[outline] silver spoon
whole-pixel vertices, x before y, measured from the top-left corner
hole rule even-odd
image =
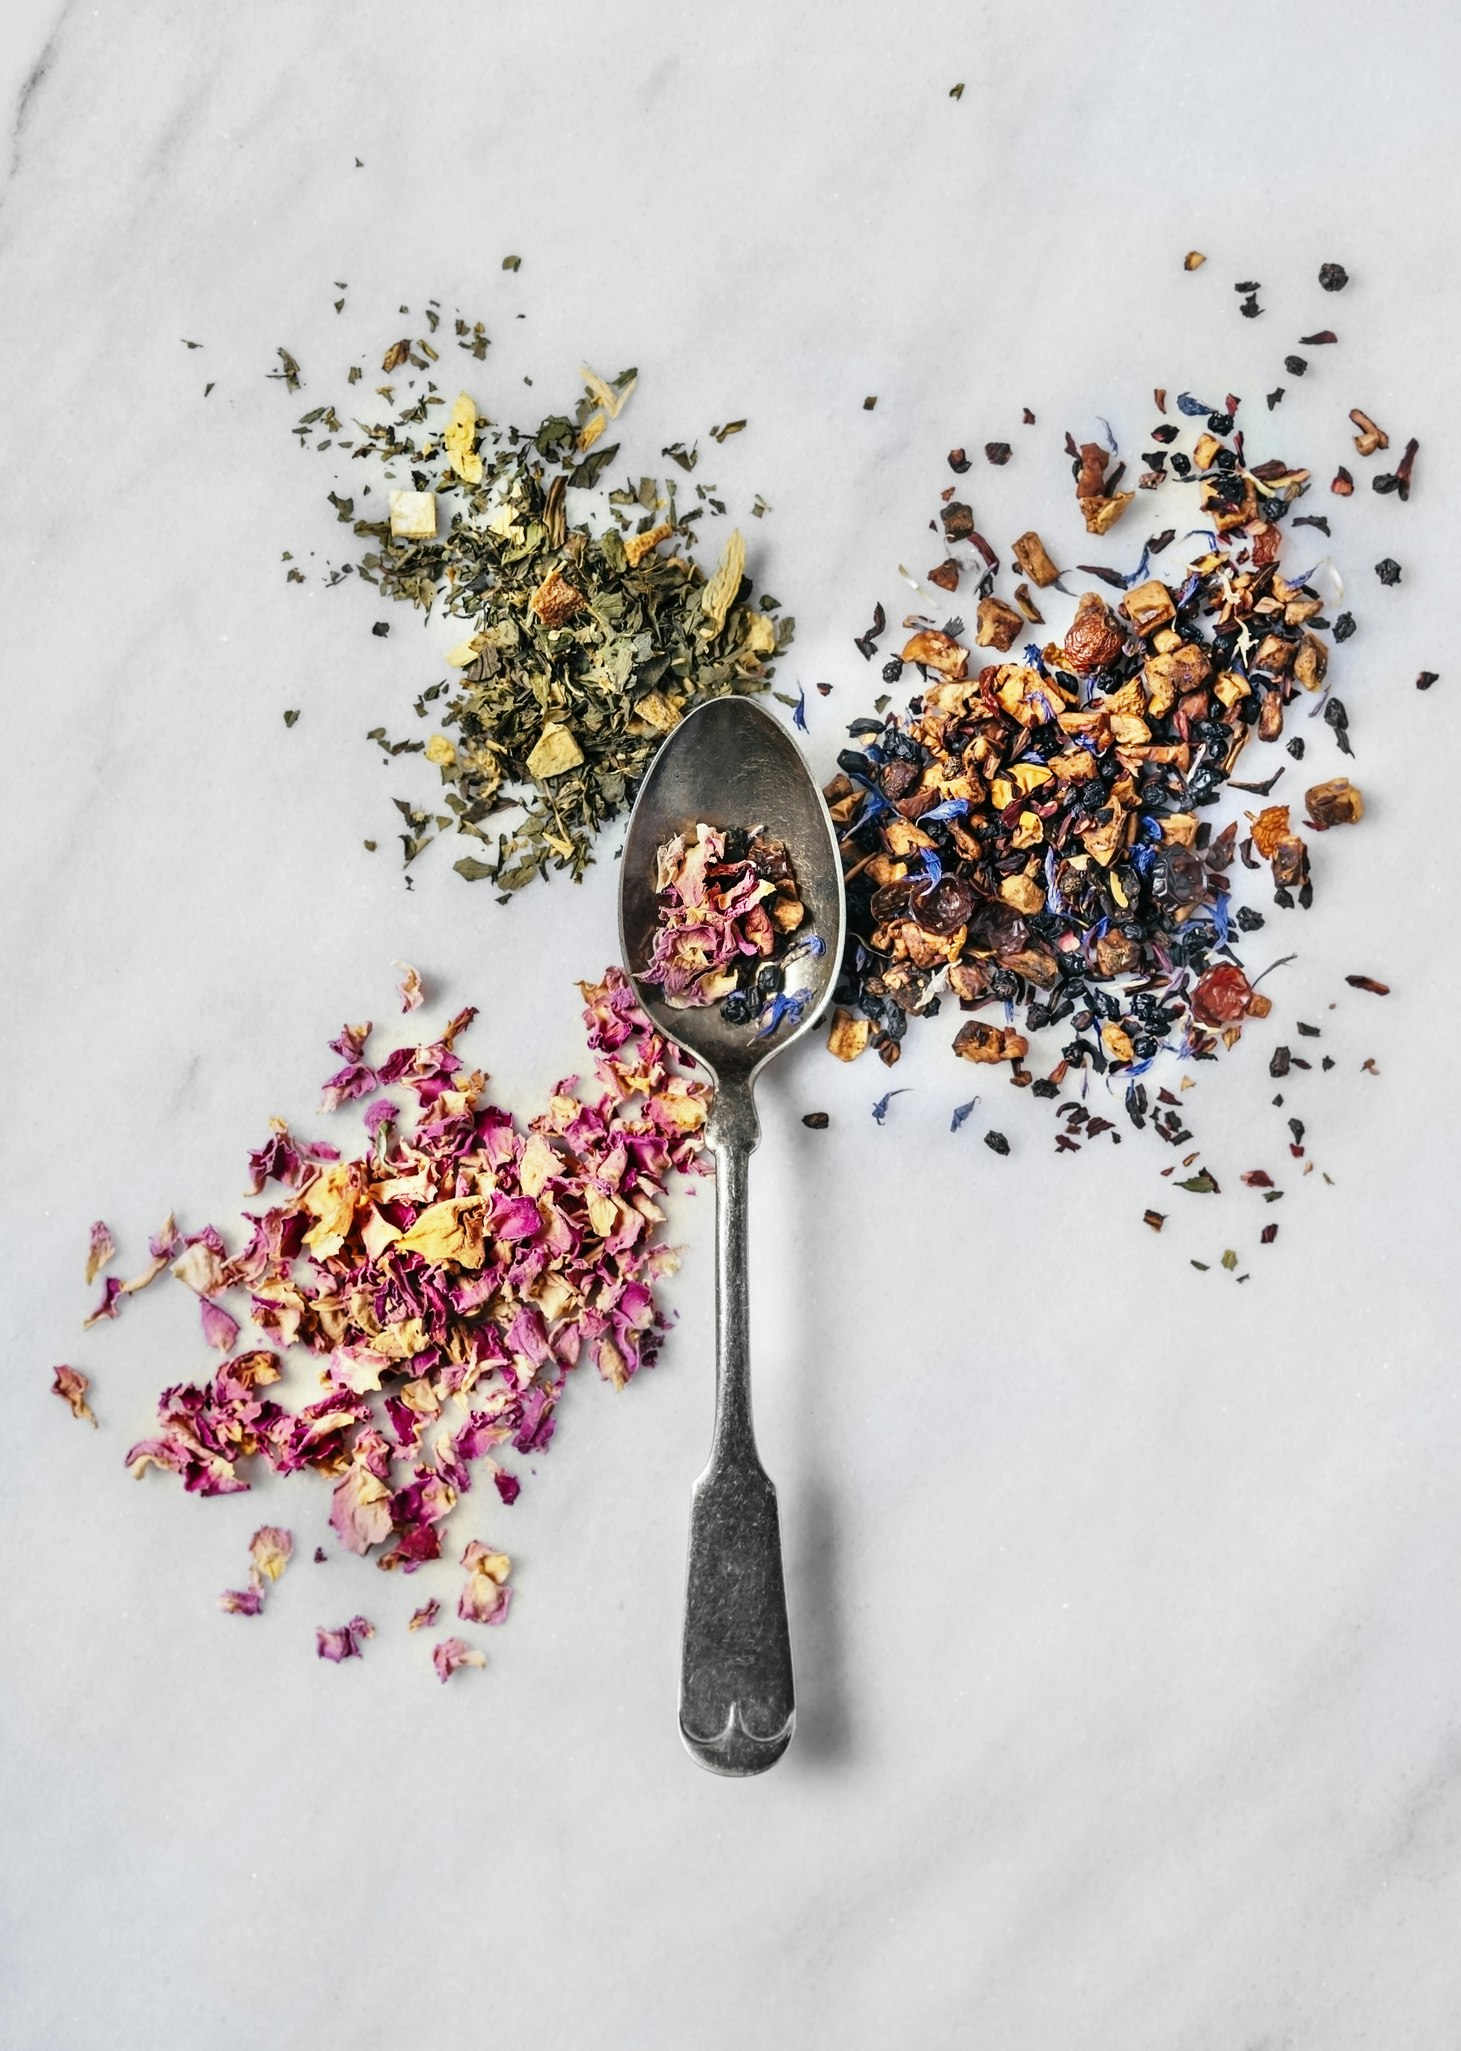
[[[757,1457],[751,1418],[748,1335],[747,1192],[749,1156],[761,1136],[752,1089],[759,1070],[809,1028],[831,992],[841,957],[844,899],[837,839],[824,802],[795,743],[779,723],[748,698],[726,697],[705,702],[685,716],[658,752],[639,791],[626,836],[620,879],[620,935],[623,958],[640,1003],[662,1033],[707,1069],[715,1089],[706,1132],[716,1163],[717,1262],[716,1277],[717,1367],[715,1424],[710,1459],[693,1490],[679,1706],[680,1733],[691,1754],[712,1771],[738,1777],[762,1772],[779,1758],[793,1737],[795,1707],[776,1490]],[[656,921],[655,854],[665,840],[696,825],[760,827],[786,844],[808,917],[800,931],[824,943],[819,955],[804,950],[787,967],[787,993],[809,992],[802,1018],[758,1039],[755,1027],[727,1025],[717,1005],[675,1010],[638,973],[649,958]]]

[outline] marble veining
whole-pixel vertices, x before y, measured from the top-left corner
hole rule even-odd
[[[233,2051],[505,2040],[557,2050],[1451,2051],[1461,2015],[1461,1659],[1451,1057],[1458,974],[1442,828],[1454,809],[1455,382],[1458,22],[1433,4],[1374,19],[1352,0],[1237,1],[1208,22],[1148,5],[763,10],[432,5],[14,4],[0,33],[7,544],[4,553],[4,1301],[0,2041],[21,2051]],[[243,1156],[275,1111],[308,1122],[340,1020],[391,1017],[396,960],[426,974],[435,1019],[477,1001],[474,1054],[519,1111],[582,1059],[572,983],[612,958],[616,840],[584,884],[499,907],[431,849],[403,887],[390,798],[428,789],[364,738],[403,726],[445,640],[317,576],[335,548],[329,464],[290,440],[300,409],[343,394],[345,364],[431,295],[485,320],[494,344],[469,383],[490,415],[527,422],[573,396],[578,364],[640,367],[623,456],[645,473],[683,436],[751,541],[753,572],[799,619],[785,685],[804,684],[820,773],[880,684],[852,647],[878,598],[897,621],[942,548],[927,528],[954,444],[977,454],[960,487],[999,546],[1030,524],[1073,542],[1062,434],[1106,415],[1128,456],[1145,445],[1156,387],[1241,392],[1252,449],[1312,463],[1359,633],[1334,656],[1370,816],[1318,849],[1319,902],[1255,935],[1276,1011],[1192,1098],[1224,1197],[1182,1199],[1138,1140],[1056,1159],[1041,1107],[949,1057],[947,1020],[916,1036],[894,1078],[799,1047],[764,1078],[752,1221],[756,1433],[780,1497],[797,1678],[798,1736],[776,1771],[750,1785],[713,1781],[682,1753],[674,1715],[685,1532],[711,1421],[709,1196],[678,1202],[677,1324],[659,1367],[624,1393],[574,1386],[552,1451],[508,1513],[470,1503],[455,1528],[513,1552],[517,1599],[486,1668],[439,1687],[403,1620],[423,1592],[336,1554],[316,1566],[326,1486],[295,1481],[208,1503],[121,1468],[160,1388],[199,1369],[194,1308],[157,1292],[83,1336],[85,1231],[104,1215],[131,1257],[164,1212],[236,1222]],[[1268,1053],[1304,1017],[1337,1067],[1285,1084],[1317,1167],[1269,1214],[1237,1179],[1276,1147]],[[1423,444],[1414,499],[1328,498],[1355,404]],[[258,1522],[289,1523],[300,1550],[261,1620],[219,1614]],[[321,1665],[312,1634],[361,1610],[379,1627],[361,1662]],[[94,1434],[48,1392],[59,1360],[93,1375]],[[1297,381],[1281,358],[1324,324],[1341,335]],[[266,377],[284,344],[304,367],[298,401]],[[1136,526],[1091,546],[1091,561],[1135,557]],[[1233,281],[1262,279],[1263,317],[1240,319]],[[1328,301],[1313,277],[1334,258],[1354,282]],[[1388,1000],[1345,994],[1354,970],[1392,983]]]

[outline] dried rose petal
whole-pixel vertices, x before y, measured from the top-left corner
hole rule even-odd
[[[255,1531],[250,1542],[250,1551],[256,1572],[266,1581],[275,1582],[280,1578],[292,1554],[293,1541],[291,1532],[275,1526],[264,1526]]]
[[[225,1590],[218,1598],[220,1607],[225,1613],[253,1616],[261,1614],[264,1606],[263,1592],[256,1585],[244,1590]]]
[[[346,1624],[335,1629],[317,1627],[317,1657],[337,1664],[348,1658],[361,1657],[361,1644],[375,1635],[374,1626],[366,1619],[358,1614]]]
[[[463,1620],[485,1624],[501,1624],[507,1617],[512,1591],[506,1584],[511,1567],[509,1558],[474,1540],[469,1543],[462,1557],[462,1564],[468,1568],[468,1579],[458,1601],[458,1614]]]
[[[90,1285],[115,1255],[116,1249],[110,1230],[104,1221],[97,1220],[90,1228],[88,1252],[85,1273],[86,1285]]]
[[[411,1631],[431,1627],[439,1614],[441,1605],[438,1599],[432,1598],[414,1610],[406,1628]]]
[[[331,1522],[347,1552],[384,1548],[380,1565],[408,1573],[442,1554],[442,1529],[484,1459],[501,1502],[512,1502],[521,1484],[490,1457],[508,1442],[529,1453],[550,1443],[565,1375],[584,1360],[617,1387],[653,1358],[662,1324],[652,1286],[675,1262],[658,1235],[668,1178],[700,1169],[707,1098],[639,1010],[622,970],[582,987],[594,1073],[589,1089],[567,1077],[525,1132],[483,1095],[485,1080],[452,1050],[475,1013],[465,1007],[437,1040],[388,1053],[373,1073],[415,1105],[414,1113],[380,1099],[365,1116],[372,1149],[357,1159],[292,1139],[281,1120],[251,1162],[256,1183],[278,1190],[278,1202],[247,1219],[246,1242],[234,1253],[212,1225],[180,1242],[171,1219],[153,1247],[201,1297],[200,1314],[219,1339],[237,1336],[235,1321],[212,1298],[223,1287],[249,1291],[253,1318],[279,1349],[307,1345],[323,1367],[323,1390],[301,1407],[274,1402],[268,1388],[283,1372],[278,1352],[257,1347],[221,1360],[212,1379],[165,1390],[155,1430],[126,1453],[134,1474],[159,1467],[202,1496],[241,1491],[258,1461],[277,1473],[326,1472],[333,1482]],[[510,1607],[506,1556],[468,1548],[464,1614],[500,1623]],[[241,1613],[253,1614],[291,1541],[277,1526],[261,1526]],[[321,1634],[320,1657],[358,1657],[362,1633],[354,1624]],[[361,1066],[367,1028],[347,1027],[334,1046],[348,1065]]]
[[[221,1352],[228,1353],[237,1340],[240,1328],[236,1320],[221,1306],[205,1296],[200,1302],[201,1323],[206,1342]]]
[[[486,1658],[483,1652],[469,1647],[465,1641],[457,1637],[451,1637],[437,1644],[433,1650],[433,1664],[439,1679],[444,1683],[461,1667],[485,1668]]]
[[[394,964],[403,970],[403,976],[397,990],[402,1000],[401,1008],[404,1015],[419,1009],[424,1002],[425,993],[420,973],[413,967],[404,963]]]
[[[102,1300],[83,1322],[83,1329],[88,1329],[99,1321],[115,1319],[119,1309],[119,1300],[126,1292],[124,1284],[115,1277],[108,1277],[104,1279]]]
[[[82,1372],[68,1365],[58,1365],[53,1370],[53,1391],[66,1401],[74,1417],[91,1422],[95,1428],[97,1421],[86,1400],[86,1393],[90,1386],[89,1378]]]

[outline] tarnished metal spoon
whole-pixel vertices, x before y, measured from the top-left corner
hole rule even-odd
[[[820,793],[794,741],[779,723],[748,698],[726,697],[702,703],[680,722],[654,759],[637,796],[623,852],[620,885],[620,933],[623,958],[641,1004],[662,1033],[704,1066],[715,1088],[706,1134],[716,1162],[717,1259],[716,1284],[717,1348],[716,1414],[710,1459],[693,1490],[679,1706],[681,1737],[699,1763],[720,1774],[743,1776],[764,1771],[784,1753],[794,1730],[795,1706],[776,1491],[757,1454],[752,1427],[748,1349],[747,1194],[749,1156],[761,1136],[752,1089],[759,1070],[809,1028],[830,994],[840,963],[845,908],[836,834]],[[800,1023],[787,1021],[768,1037],[726,1023],[718,1005],[674,1010],[642,978],[656,923],[655,854],[665,840],[696,825],[760,827],[786,844],[808,917],[801,931],[823,942],[821,953],[800,952],[787,968],[787,993],[809,992]]]

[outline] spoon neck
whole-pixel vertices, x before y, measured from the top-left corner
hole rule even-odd
[[[751,1083],[743,1079],[718,1084],[706,1123],[706,1141],[716,1159],[718,1175],[725,1176],[734,1156],[738,1158],[744,1171],[744,1160],[758,1145],[761,1131]]]
[[[717,1259],[716,1264],[717,1397],[712,1468],[756,1466],[749,1386],[749,1314],[747,1277],[749,1156],[760,1134],[749,1083],[718,1089],[709,1123],[708,1139],[716,1160]]]

